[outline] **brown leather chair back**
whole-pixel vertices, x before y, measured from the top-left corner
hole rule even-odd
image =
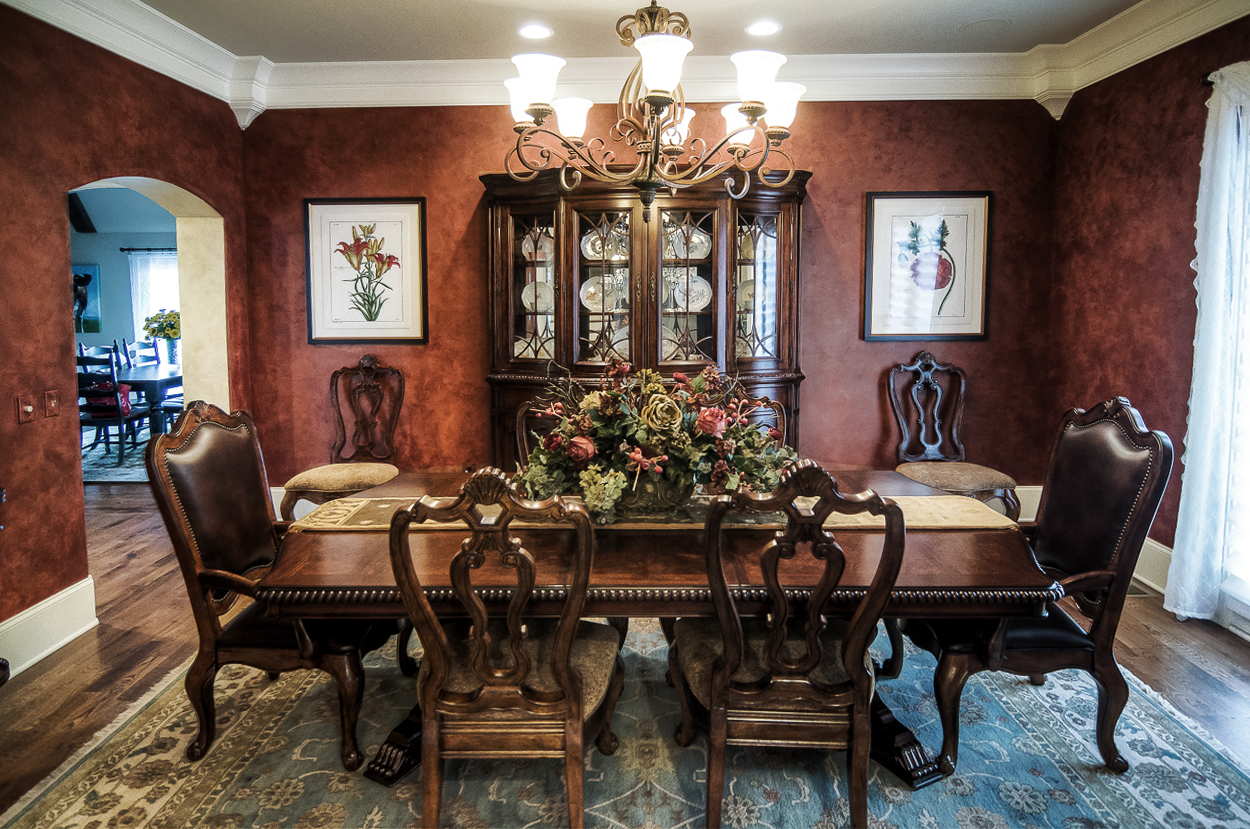
[[[1131,575],[1169,477],[1173,460],[1173,447],[1166,433],[1147,430],[1139,414],[1124,397],[1114,398],[1089,410],[1071,409],[1063,416],[1061,430],[1051,455],[1038,514],[1033,550],[1040,564],[1066,575],[1099,570],[1117,570]]]
[[[181,563],[196,573],[208,568],[241,575],[272,565],[279,544],[274,528],[275,515],[255,426],[250,416],[240,411],[230,414],[202,401],[194,401],[179,418],[171,432],[159,436],[147,447],[148,478],[170,529]]]

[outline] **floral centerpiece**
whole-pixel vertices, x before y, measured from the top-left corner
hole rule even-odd
[[[514,480],[533,498],[540,499],[556,494],[579,493],[598,523],[615,521],[618,509],[629,504],[639,491],[666,487],[681,493],[668,504],[688,498],[698,484],[709,490],[734,490],[741,487],[770,492],[778,483],[781,471],[797,457],[792,449],[779,444],[778,430],[751,418],[760,407],[746,396],[740,385],[709,366],[693,379],[677,372],[670,387],[657,372],[644,369],[632,374],[630,365],[614,360],[608,365],[597,390],[587,391],[576,382],[557,383],[550,388],[551,405],[540,414],[558,419],[556,425],[532,452]]]
[[[147,317],[144,322],[143,328],[149,338],[159,338],[171,340],[180,338],[181,334],[180,321],[180,314],[178,310],[172,310],[160,309],[157,313]]]

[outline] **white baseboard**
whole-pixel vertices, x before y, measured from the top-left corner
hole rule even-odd
[[[63,590],[0,624],[0,655],[9,660],[12,675],[16,675],[69,642],[98,625],[93,578],[89,577]]]

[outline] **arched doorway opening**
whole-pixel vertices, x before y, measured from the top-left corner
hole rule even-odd
[[[230,411],[228,360],[227,354],[224,219],[214,208],[198,196],[176,185],[147,177],[113,177],[88,184],[78,190],[102,187],[124,187],[148,197],[175,217],[183,335],[181,346],[181,358],[184,370],[184,393],[187,400],[203,399]]]

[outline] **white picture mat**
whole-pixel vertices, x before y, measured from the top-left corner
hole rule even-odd
[[[424,267],[424,200],[414,200],[400,203],[373,202],[319,203],[310,201],[307,206],[310,341],[359,340],[427,339]],[[350,296],[356,272],[338,249],[340,243],[353,241],[353,227],[359,233],[362,225],[375,225],[373,236],[384,241],[379,253],[398,257],[399,262],[384,273],[382,283],[387,287],[381,294],[385,298],[376,321],[368,321],[352,304]]]
[[[983,336],[985,332],[985,302],[989,198],[986,194],[967,197],[875,197],[871,204],[871,228],[868,296],[870,311],[866,335],[927,338],[947,336]],[[948,289],[935,290],[919,286],[912,278],[913,257],[905,253],[899,243],[907,244],[912,222],[919,224],[924,234],[933,233],[943,219],[948,225],[946,249],[954,263],[954,275]]]

